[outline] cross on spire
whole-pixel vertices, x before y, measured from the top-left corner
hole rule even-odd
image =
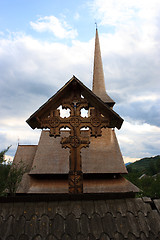
[[[97,22],[95,22],[96,28],[97,30]]]

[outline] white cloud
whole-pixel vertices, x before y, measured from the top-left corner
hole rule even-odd
[[[117,133],[123,155],[127,158],[137,159],[148,156],[159,154],[159,133],[160,135],[158,108],[159,95],[160,55],[158,49],[159,43],[158,25],[156,21],[159,5],[157,1],[136,1],[103,1],[94,1],[95,10],[99,20],[104,26],[110,24],[114,26],[114,31],[109,33],[99,34],[106,82],[106,90],[117,103],[114,109],[126,120],[121,129]],[[33,144],[38,138],[38,134],[27,126],[25,120],[36,110],[50,97],[71,78],[73,74],[79,78],[85,85],[91,87],[93,61],[94,43],[93,39],[87,42],[81,42],[76,40],[72,40],[70,47],[64,43],[41,41],[37,40],[30,36],[23,34],[10,34],[10,38],[1,37],[0,42],[0,83],[3,90],[1,94],[0,109],[3,113],[1,119],[1,143],[2,149],[11,144],[15,147],[19,137],[21,144],[26,143]],[[40,18],[35,22],[31,22],[32,27],[39,32],[49,31],[59,38],[69,38],[73,39],[77,34],[75,29],[71,28],[63,21],[62,21],[53,16],[49,17]]]
[[[124,162],[125,163],[131,162],[132,163],[138,160],[141,160],[137,158],[134,158],[123,156]]]
[[[134,21],[135,23],[138,19],[142,19],[142,21],[148,20],[147,21],[151,20],[156,16],[158,16],[159,8],[160,8],[160,4],[158,0],[129,0],[131,1],[125,0],[112,0],[108,1],[102,0],[95,0],[90,4],[95,14],[96,12],[96,17],[101,20],[101,24],[115,25],[115,26],[123,24],[129,24]]]
[[[150,125],[146,123],[130,122],[125,121],[124,125],[126,130],[127,131],[131,131],[136,134],[151,133],[153,133],[160,134],[160,128],[155,126]]]
[[[33,29],[39,32],[44,32],[48,31],[52,33],[57,37],[61,39],[68,38],[74,39],[78,34],[76,29],[74,29],[70,26],[68,25],[66,21],[62,20],[60,20],[54,16],[47,16],[43,17],[40,17],[36,22],[32,22],[31,20],[30,24]]]
[[[90,61],[93,49],[93,43],[91,42],[84,43],[73,40],[71,47],[61,43],[53,43],[45,41],[39,41],[30,36],[26,36],[25,34],[13,34],[6,38],[0,39],[0,84],[2,89],[0,97],[0,110],[1,114],[0,125],[0,142],[1,150],[4,149],[10,145],[12,146],[8,153],[10,155],[14,155],[18,140],[19,138],[20,144],[34,144],[38,142],[39,132],[30,128],[25,121],[36,110],[45,102],[74,75],[84,82],[87,85],[91,85],[92,77],[89,70],[91,69],[92,65]]]
[[[89,62],[91,58],[92,45],[90,42],[86,43],[82,43],[74,40],[70,47],[62,43],[50,43],[46,41],[41,41],[37,40],[32,37],[20,34],[20,36],[14,36],[8,39],[0,39],[0,59],[1,63],[0,68],[0,82],[9,87],[8,84],[13,84],[14,88],[16,84],[23,87],[26,82],[27,88],[32,85],[32,90],[37,91],[34,88],[33,90],[34,84],[41,85],[42,83],[50,85],[56,87],[57,89],[74,75],[83,78],[86,71],[82,74],[81,68],[85,69],[90,68],[91,62]],[[86,74],[86,78],[89,83],[90,80]],[[26,88],[23,88],[22,91],[27,90]],[[17,96],[18,94],[18,87],[17,85]],[[44,89],[43,88],[44,95],[45,93]]]
[[[107,49],[108,51],[108,47],[112,53],[113,51],[112,45],[115,49],[115,51],[118,55],[119,52],[124,55],[132,53],[141,52],[146,52],[153,51],[153,49],[159,40],[159,20],[160,2],[157,0],[150,1],[152,0],[108,0],[110,1],[102,0],[94,0],[91,4],[91,6],[94,17],[100,21],[99,25],[107,26],[106,33],[110,28],[112,29],[111,34],[108,34],[108,38],[109,44]]]
[[[159,155],[159,150],[160,140],[159,135],[160,137],[160,127],[158,127],[143,123],[130,121],[130,122],[125,121],[123,125],[122,126],[121,130],[117,131],[116,132],[121,148],[122,152],[125,157],[129,157],[133,158],[138,159],[149,156]]]
[[[130,136],[127,136],[119,134],[119,138],[118,138],[121,143],[124,144],[128,145],[132,145],[134,142],[131,138],[128,137]]]
[[[156,94],[149,94],[151,95],[146,95],[142,96],[144,95],[138,96],[133,96],[130,98],[130,102],[144,102],[149,101],[153,102],[160,99],[160,97]]]
[[[7,160],[9,162],[13,161],[13,156],[7,155],[5,155],[5,160]]]
[[[104,33],[100,35],[101,48],[104,66],[104,70],[106,82],[106,90],[110,93],[112,98],[117,102],[115,108],[121,116],[130,121],[139,121],[143,124],[145,123],[151,125],[160,126],[160,104],[159,106],[160,99],[159,95],[160,87],[160,80],[159,82],[160,70],[159,66],[160,58],[159,46],[160,44],[160,27],[159,22],[160,2],[157,0],[129,0],[112,0],[108,1],[102,0],[95,0],[91,2],[91,7],[93,15],[99,22],[99,32],[103,31]],[[128,136],[122,139],[128,142]],[[142,125],[139,129],[144,129]]]
[[[77,12],[74,16],[75,21],[76,20],[79,20],[80,18],[80,14]]]

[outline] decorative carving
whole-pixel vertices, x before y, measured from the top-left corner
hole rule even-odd
[[[63,148],[70,148],[70,163],[69,180],[68,178],[69,184],[69,193],[83,193],[83,175],[81,165],[81,156],[80,152],[82,147],[89,147],[89,137],[83,137],[81,134],[81,128],[85,127],[89,127],[91,136],[98,137],[96,136],[101,136],[101,128],[110,126],[108,119],[103,116],[95,109],[91,109],[89,117],[81,117],[81,109],[84,108],[87,110],[89,109],[89,105],[86,99],[80,97],[79,91],[75,92],[68,98],[64,98],[62,104],[62,108],[65,109],[70,108],[70,117],[66,118],[61,118],[59,110],[51,110],[50,115],[44,118],[38,119],[41,125],[41,128],[50,128],[50,136],[60,136],[60,129],[66,127],[70,128],[70,137],[62,137],[61,142]]]
[[[101,125],[101,119],[97,117],[91,117],[91,123],[93,127],[97,127]]]
[[[81,121],[80,120],[78,117],[72,117],[70,120],[70,122],[71,126],[76,127],[78,127],[79,126]]]
[[[82,193],[83,187],[83,175],[82,171],[70,171],[69,174],[69,193],[75,194],[79,194]]]
[[[77,137],[79,136],[68,136],[70,137],[66,137],[62,138],[61,143],[63,148],[67,148],[68,147],[69,149],[71,144],[71,147],[76,148],[80,146],[81,142],[79,138]]]
[[[51,117],[53,118],[48,118],[48,123],[50,126],[50,128],[55,128],[59,126],[60,122],[60,121],[58,117]]]

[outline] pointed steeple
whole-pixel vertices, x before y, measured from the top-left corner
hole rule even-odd
[[[96,28],[95,46],[94,59],[94,67],[93,78],[93,82],[92,91],[102,100],[110,106],[112,107],[115,103],[108,95],[106,92],[105,87],[104,75],[103,68],[102,60],[101,55],[99,39],[97,27]]]

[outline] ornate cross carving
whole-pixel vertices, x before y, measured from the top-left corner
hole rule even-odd
[[[89,109],[89,105],[87,100],[81,97],[81,96],[77,94],[73,96],[71,96],[62,101],[62,108],[65,109],[70,108],[70,116],[66,118],[60,117],[60,110],[56,109],[57,110],[51,110],[49,116],[40,118],[37,118],[41,125],[41,128],[50,128],[50,135],[55,137],[60,136],[60,129],[68,127],[70,129],[70,133],[69,137],[63,137],[61,140],[62,148],[69,148],[70,150],[69,183],[69,193],[83,193],[83,176],[81,164],[81,156],[80,152],[82,148],[89,147],[89,137],[83,137],[81,133],[81,128],[85,127],[89,127],[90,131],[90,135],[96,137],[101,135],[101,128],[109,126],[109,120],[105,117],[100,114],[96,109],[90,109],[90,116],[86,117],[81,116],[81,108]]]

